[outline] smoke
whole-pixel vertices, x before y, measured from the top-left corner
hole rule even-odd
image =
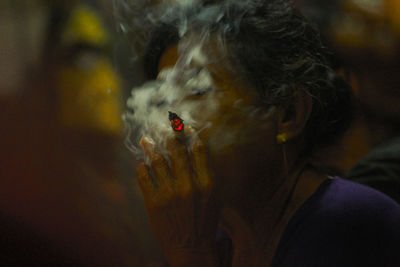
[[[255,13],[264,0],[113,0],[114,16],[117,22],[117,29],[124,34],[128,35],[137,57],[140,57],[145,48],[152,36],[154,29],[161,24],[169,25],[177,29],[180,37],[183,37],[189,31],[194,29],[199,30],[197,26],[201,25],[201,32],[205,35],[216,30],[222,34],[215,37],[222,37],[227,33],[238,32],[242,18],[247,14]],[[220,47],[225,49],[225,46]]]
[[[168,110],[177,113],[184,121],[185,125],[189,125],[197,130],[196,135],[204,129],[212,126],[212,123],[206,119],[217,112],[219,103],[217,95],[218,91],[215,87],[210,73],[208,69],[204,67],[207,63],[207,58],[202,51],[201,44],[197,42],[196,45],[190,44],[193,40],[180,41],[179,47],[182,52],[175,66],[161,70],[156,80],[150,81],[139,87],[133,89],[131,95],[127,101],[128,111],[123,115],[123,119],[128,129],[128,137],[126,141],[129,149],[140,159],[144,159],[143,152],[137,145],[141,138],[145,136],[153,140],[159,147],[160,153],[164,154],[168,154],[165,148],[167,140],[173,137],[174,133],[170,125],[168,118]],[[199,121],[199,117],[204,118]]]
[[[161,24],[171,25],[179,32],[178,51],[178,60],[174,66],[165,68],[158,73],[157,79],[147,82],[141,86],[133,89],[127,103],[128,110],[122,117],[128,131],[126,142],[127,146],[139,160],[147,160],[138,144],[141,138],[145,136],[153,140],[157,145],[159,152],[169,158],[165,142],[174,135],[168,119],[168,110],[177,113],[184,121],[185,125],[190,125],[195,129],[197,134],[206,129],[212,129],[213,134],[208,141],[213,151],[218,151],[236,143],[246,144],[252,137],[249,133],[256,128],[261,129],[261,121],[268,120],[273,111],[266,112],[259,107],[244,105],[243,99],[237,99],[227,109],[224,92],[218,89],[213,78],[215,74],[207,67],[211,64],[222,63],[227,54],[225,34],[239,31],[241,18],[246,13],[254,9],[256,1],[245,0],[237,1],[232,0],[219,3],[206,5],[207,1],[193,0],[180,1],[116,0],[114,4],[116,16],[121,30],[126,34],[131,34],[132,45],[137,52],[137,56],[142,56],[139,51],[144,51],[149,42],[154,29]],[[236,10],[240,10],[239,14],[231,14],[227,11],[232,4],[236,5]],[[221,103],[225,103],[222,108]]]
[[[180,1],[176,0],[114,0],[114,15],[117,21],[118,30],[129,36],[133,51],[135,58],[140,58],[141,54],[145,49],[145,47],[150,39],[154,28],[162,23],[172,25],[180,30],[180,36],[184,35],[186,31],[186,27],[188,20],[185,14],[191,7],[198,6],[199,0],[184,0]]]

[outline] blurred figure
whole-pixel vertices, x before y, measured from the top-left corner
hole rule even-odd
[[[297,3],[310,18],[320,29],[327,43],[336,53],[334,57],[338,71],[343,73],[352,85],[359,102],[359,113],[352,129],[343,140],[341,148],[332,153],[332,158],[342,155],[346,155],[347,162],[336,163],[344,172],[348,171],[347,178],[373,187],[384,192],[396,200],[400,201],[400,109],[399,103],[400,99],[400,78],[398,74],[400,67],[400,33],[399,29],[400,19],[400,2],[396,0],[366,1],[330,1],[331,9],[326,9],[323,1],[301,1]]]
[[[110,59],[110,38],[96,9],[79,1],[38,1],[12,0],[0,2],[1,61],[0,74],[0,121],[2,128],[0,142],[2,164],[0,186],[0,224],[2,231],[0,262],[8,266],[34,265],[45,266],[146,266],[148,255],[154,252],[152,241],[145,236],[150,230],[145,219],[137,214],[144,214],[143,204],[135,201],[136,192],[131,174],[133,170],[127,153],[123,154],[122,126],[120,120],[120,79],[113,69]]]

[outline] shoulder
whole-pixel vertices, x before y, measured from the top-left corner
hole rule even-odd
[[[396,202],[386,195],[370,187],[350,181],[340,178],[334,178],[323,188],[318,201],[320,205],[315,210],[316,214],[324,216],[332,215],[336,218],[339,217],[343,217],[349,220],[359,220],[363,218],[373,217],[376,219],[381,218],[384,214],[386,219],[395,218],[399,218],[400,214],[400,206]]]
[[[333,178],[320,192],[315,192],[319,195],[315,201],[316,206],[309,215],[308,219],[310,223],[315,223],[322,224],[324,229],[331,230],[335,232],[340,231],[354,233],[361,231],[362,229],[369,230],[370,234],[374,232],[381,232],[389,229],[396,230],[395,232],[399,233],[398,226],[400,222],[400,205],[384,194],[370,187],[339,178]],[[351,227],[357,227],[353,230]]]
[[[390,198],[371,188],[338,178],[323,183],[316,193],[304,205],[292,219],[287,228],[278,249],[278,258],[284,259],[285,264],[275,266],[289,266],[296,262],[295,266],[362,266],[362,264],[376,263],[381,266],[395,266],[400,265],[400,259],[395,251],[400,242],[400,206]],[[386,265],[378,264],[382,260],[390,262]]]

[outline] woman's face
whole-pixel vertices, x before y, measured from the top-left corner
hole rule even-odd
[[[200,139],[209,146],[211,163],[218,178],[217,184],[229,182],[229,191],[243,190],[244,186],[252,176],[258,176],[279,165],[276,159],[281,159],[275,139],[277,132],[275,112],[263,107],[256,92],[249,84],[238,78],[237,74],[230,68],[226,68],[222,62],[211,63],[201,66],[201,63],[192,62],[191,67],[208,69],[212,76],[213,86],[217,89],[213,97],[218,104],[218,109],[204,117],[206,106],[199,110],[196,120],[202,122],[211,122],[211,126],[200,133]],[[159,71],[175,66],[179,58],[177,44],[166,50],[162,56],[159,65]],[[188,96],[185,101],[202,102],[208,95]]]

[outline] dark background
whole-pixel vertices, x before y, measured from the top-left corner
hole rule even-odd
[[[41,1],[7,0],[0,3],[0,246],[0,261],[13,265],[26,264],[124,266],[155,266],[162,256],[152,236],[140,191],[137,186],[135,171],[137,163],[124,145],[124,131],[120,116],[130,89],[143,82],[142,72],[134,58],[128,38],[121,34],[113,14],[112,1],[105,0],[91,1]],[[320,152],[322,164],[344,175],[356,161],[368,154],[372,147],[383,140],[397,134],[400,112],[398,82],[398,43],[400,6],[396,1],[378,1],[382,7],[354,4],[350,1],[331,1],[295,1],[321,30],[326,43],[335,52],[332,57],[336,70],[352,84],[357,98],[357,114],[352,126],[343,139],[332,147]]]

